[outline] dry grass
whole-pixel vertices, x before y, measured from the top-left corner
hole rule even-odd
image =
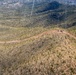
[[[0,47],[0,62],[1,60],[0,65],[0,75],[76,75],[76,43],[76,39],[75,39],[69,35],[64,33],[63,32],[63,31],[68,32],[63,29],[58,28],[54,28],[50,30],[46,32],[46,31],[42,33],[44,35],[40,35],[38,34],[40,33],[35,33],[39,35],[40,36],[39,37],[35,39],[35,38],[30,39],[20,43],[8,44],[4,43],[6,44],[1,44]],[[30,32],[29,34],[31,34]]]

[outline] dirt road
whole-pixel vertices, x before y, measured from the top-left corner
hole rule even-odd
[[[50,31],[46,31],[37,35],[27,38],[22,40],[18,40],[6,41],[0,41],[0,44],[5,44],[6,43],[7,44],[18,43],[32,39],[36,39],[42,36],[49,34],[54,34],[58,33],[61,34],[65,34],[75,39],[76,39],[76,37],[68,32],[63,30],[48,30]]]

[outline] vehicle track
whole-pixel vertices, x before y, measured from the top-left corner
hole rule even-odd
[[[61,34],[65,34],[75,39],[76,41],[76,37],[68,32],[63,30],[48,30],[50,31],[46,31],[37,35],[27,38],[22,40],[18,40],[6,41],[0,41],[0,44],[5,44],[6,43],[7,44],[18,43],[32,39],[36,39],[39,38],[44,35],[51,34],[56,34],[57,33]]]

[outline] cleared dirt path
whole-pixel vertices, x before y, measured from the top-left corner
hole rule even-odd
[[[50,31],[46,31],[37,35],[27,38],[22,40],[18,40],[6,41],[0,41],[0,44],[5,44],[6,43],[7,44],[18,43],[32,39],[36,39],[41,37],[42,36],[49,34],[56,34],[57,33],[61,34],[65,34],[75,39],[76,39],[76,37],[68,32],[63,30],[48,30]]]

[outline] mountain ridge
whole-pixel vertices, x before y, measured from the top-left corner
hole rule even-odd
[[[48,2],[57,1],[61,3],[69,4],[76,5],[76,1],[74,0],[61,0],[63,1],[59,0],[36,0],[34,1],[35,3],[39,3]],[[0,4],[3,4],[8,3],[6,4],[11,3],[18,3],[16,2],[25,3],[33,3],[33,1],[34,0],[2,0],[4,1],[0,0]]]

